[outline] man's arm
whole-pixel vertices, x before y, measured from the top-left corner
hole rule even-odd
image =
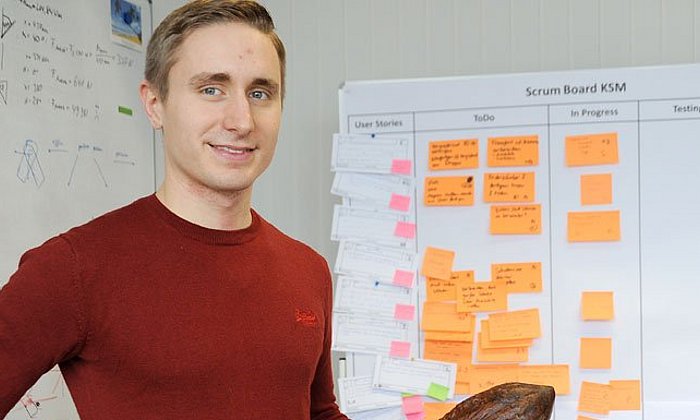
[[[46,372],[58,363],[77,354],[84,343],[86,327],[84,316],[81,309],[83,296],[78,279],[76,259],[71,247],[64,239],[58,237],[48,241],[40,247],[26,252],[22,257],[17,271],[0,291],[0,418],[4,417],[30,387]]]

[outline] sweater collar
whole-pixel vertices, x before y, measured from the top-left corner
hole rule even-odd
[[[164,205],[159,200],[154,193],[145,199],[146,205],[152,209],[157,215],[161,219],[180,233],[189,238],[205,243],[216,245],[233,245],[245,243],[255,238],[260,230],[262,222],[261,218],[255,211],[251,209],[252,222],[248,227],[237,230],[220,230],[208,228],[195,224],[184,219],[172,212]]]

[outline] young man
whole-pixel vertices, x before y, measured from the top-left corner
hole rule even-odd
[[[173,12],[158,26],[147,49],[146,77],[139,90],[148,117],[155,129],[162,129],[165,149],[165,180],[156,193],[53,238],[22,256],[18,270],[0,293],[0,417],[7,413],[24,393],[48,369],[59,364],[82,419],[308,419],[342,419],[333,396],[330,347],[331,281],[326,262],[308,247],[282,234],[250,208],[253,181],[267,168],[273,156],[279,128],[283,98],[285,51],[264,8],[253,2],[225,0],[196,0]]]

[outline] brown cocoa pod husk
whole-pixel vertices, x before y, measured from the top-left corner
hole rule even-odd
[[[506,383],[491,388],[475,395],[461,402],[444,416],[440,420],[550,420],[553,409],[555,396],[554,387],[521,383]]]

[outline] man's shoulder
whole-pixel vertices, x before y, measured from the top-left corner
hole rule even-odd
[[[268,238],[268,241],[278,248],[282,250],[288,255],[295,255],[321,263],[325,266],[326,264],[325,258],[318,253],[315,249],[303,242],[285,233],[258,214],[257,217],[261,218],[262,228]]]

